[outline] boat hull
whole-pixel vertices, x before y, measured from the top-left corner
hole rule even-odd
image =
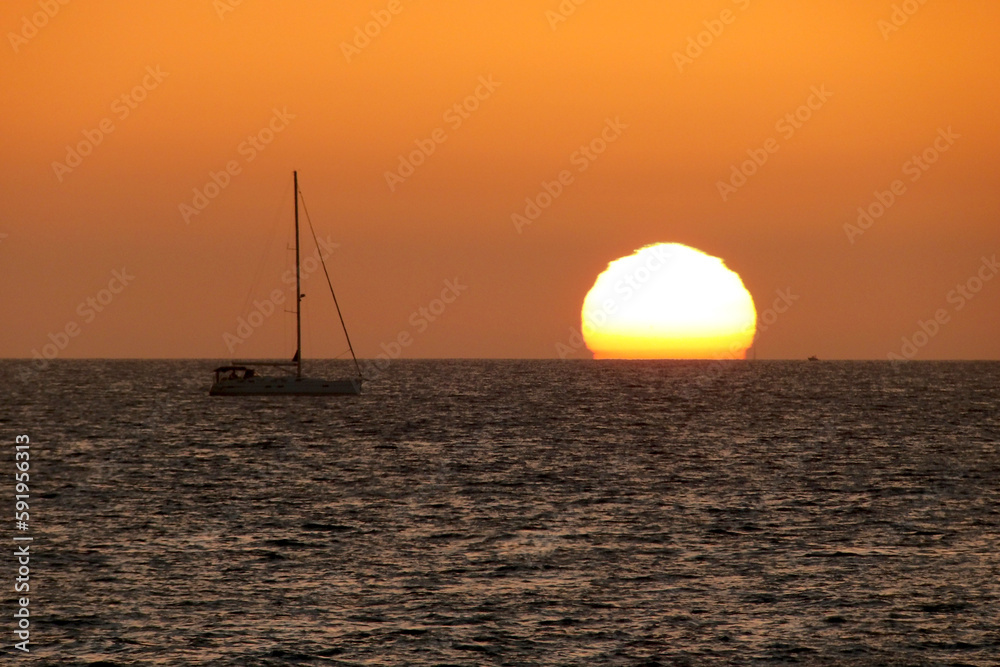
[[[360,378],[329,380],[289,376],[283,377],[221,378],[212,385],[209,393],[213,396],[291,395],[319,396],[334,395],[357,395],[361,393],[362,382]]]

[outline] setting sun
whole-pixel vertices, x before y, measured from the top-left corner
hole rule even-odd
[[[722,260],[681,244],[672,243],[647,246],[626,257],[613,261],[598,278],[585,299],[582,312],[582,332],[587,346],[597,359],[618,358],[642,359],[659,358],[693,359],[743,358],[753,343],[756,329],[756,313],[753,300],[738,274],[727,268]]]

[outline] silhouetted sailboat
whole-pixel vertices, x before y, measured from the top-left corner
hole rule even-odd
[[[308,378],[302,376],[301,303],[303,296],[301,288],[299,214],[299,190],[296,170],[293,174],[295,207],[295,227],[296,305],[297,349],[290,362],[272,361],[235,361],[215,369],[215,380],[210,390],[211,396],[288,395],[355,395],[361,393],[363,377],[348,334],[322,255],[320,258],[354,363],[358,375],[354,377],[331,380],[326,379]],[[273,367],[280,370],[285,374],[276,376],[259,376],[256,371],[257,366]]]

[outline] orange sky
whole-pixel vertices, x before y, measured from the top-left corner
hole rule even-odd
[[[1000,253],[998,86],[1000,7],[994,0],[766,2],[759,0],[585,2],[557,23],[559,0],[490,3],[420,0],[353,2],[182,0],[168,3],[20,1],[0,3],[0,88],[4,93],[0,139],[0,278],[3,282],[0,357],[28,357],[54,339],[65,343],[59,357],[231,357],[223,335],[235,331],[250,289],[258,303],[285,287],[291,171],[296,168],[317,232],[338,244],[329,261],[359,356],[372,357],[403,335],[405,357],[554,357],[569,344],[585,294],[608,262],[654,242],[682,242],[721,258],[741,276],[763,314],[783,292],[797,297],[759,337],[759,358],[884,358],[926,326],[914,358],[1000,358],[1000,280],[986,259]],[[343,351],[320,272],[306,286],[306,356],[334,356]],[[290,356],[289,317],[276,313],[235,349],[234,356]],[[230,162],[237,172],[201,213],[185,220],[180,207]],[[511,220],[565,170],[572,179],[530,225]],[[844,229],[898,179],[899,196],[861,235]],[[385,177],[419,142],[435,149],[403,182]],[[753,155],[768,158],[740,187],[721,193],[719,183]],[[344,49],[376,17],[387,23],[363,48]],[[612,140],[593,161],[578,150],[603,135]],[[890,31],[894,4],[918,9]],[[936,162],[923,171],[907,161],[929,149]],[[83,143],[84,156],[70,169],[66,149]],[[257,150],[245,141],[262,131],[272,142]],[[434,305],[455,279],[463,289]],[[445,309],[430,322],[420,307]],[[467,113],[452,108],[475,93]],[[781,121],[798,110],[805,121]]]

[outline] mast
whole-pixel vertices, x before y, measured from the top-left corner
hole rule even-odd
[[[299,221],[299,212],[297,171],[293,171],[295,207],[295,254],[296,276],[296,314],[297,336],[297,350],[295,358],[297,365],[297,377],[301,379],[302,373],[301,312],[301,302],[302,298],[301,287],[300,262]]]

